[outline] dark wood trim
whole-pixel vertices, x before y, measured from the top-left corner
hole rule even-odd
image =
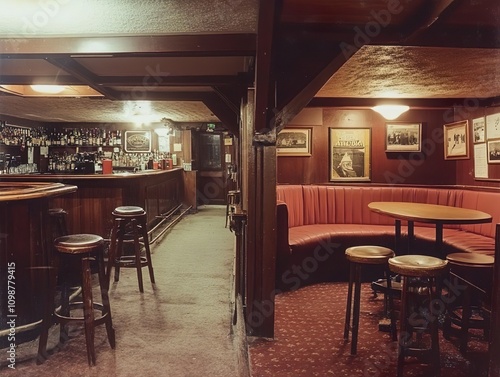
[[[43,38],[23,38],[21,45],[16,38],[0,39],[0,58],[34,58],[38,59],[55,55],[66,55],[71,54],[73,58],[84,57],[89,55],[106,57],[112,56],[147,56],[152,53],[156,56],[249,56],[254,55],[256,46],[256,35],[249,33],[241,33],[239,34],[210,34],[202,35],[198,34],[188,35],[135,36],[77,37]]]
[[[202,102],[213,112],[215,116],[220,119],[226,129],[237,136],[239,133],[238,117],[236,113],[215,93],[209,94],[205,93],[202,97]]]

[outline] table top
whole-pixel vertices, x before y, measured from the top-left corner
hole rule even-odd
[[[377,213],[387,215],[399,219],[413,221],[432,223],[455,224],[468,224],[489,223],[493,220],[491,215],[478,210],[456,207],[423,203],[401,202],[372,202],[368,204],[369,209]]]

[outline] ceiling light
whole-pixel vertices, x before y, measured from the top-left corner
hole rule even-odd
[[[66,86],[56,85],[30,85],[31,89],[37,92],[41,93],[52,94],[56,94],[60,93],[66,89]]]
[[[409,110],[409,106],[403,105],[382,105],[373,107],[371,109],[381,114],[385,119],[389,120],[393,120],[397,118],[403,113]]]

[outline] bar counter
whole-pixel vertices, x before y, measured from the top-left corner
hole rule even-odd
[[[58,197],[71,196],[77,190],[76,186],[59,183],[43,182],[14,182],[0,182],[0,335],[0,340],[5,341],[5,332],[40,320],[43,303],[44,292],[47,269],[52,263],[52,242],[50,220],[48,212],[51,201]]]
[[[105,239],[109,238],[112,225],[112,212],[116,207],[126,205],[140,206],[147,211],[148,226],[151,227],[159,221],[159,216],[168,212],[183,202],[183,169],[174,169],[170,170],[149,170],[134,172],[107,174],[54,174],[0,175],[0,182],[6,181],[17,182],[51,182],[77,186],[78,190],[73,194],[62,197],[55,197],[50,201],[51,208],[62,208],[68,212],[67,223],[69,233],[89,233],[101,235]]]

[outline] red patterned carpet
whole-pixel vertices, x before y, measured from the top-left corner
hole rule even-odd
[[[357,356],[350,356],[350,343],[344,343],[343,332],[347,291],[347,283],[324,283],[277,295],[276,300],[276,323],[274,340],[257,339],[248,346],[252,377],[309,377],[313,376],[356,377],[389,377],[396,376],[396,365],[397,343],[391,341],[388,333],[378,331],[378,322],[383,312],[383,296],[373,297],[369,284],[363,284],[361,295],[361,308],[358,347]],[[469,342],[469,350],[466,359],[459,353],[457,339],[445,340],[440,330],[441,377],[481,377],[487,375],[487,342],[475,338]],[[404,376],[431,376],[430,367],[407,359],[404,370]]]

